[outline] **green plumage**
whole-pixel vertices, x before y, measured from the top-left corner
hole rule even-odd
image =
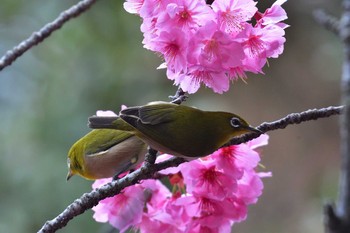
[[[78,174],[87,179],[93,179],[108,178],[131,169],[135,167],[143,161],[147,148],[146,144],[144,143],[132,133],[119,130],[109,129],[99,129],[97,130],[93,130],[77,141],[71,148],[68,154],[68,160],[69,172],[67,178],[68,180],[73,174]]]
[[[200,157],[205,156],[215,151],[235,136],[250,132],[260,132],[249,126],[247,122],[240,117],[234,114],[225,112],[214,112],[206,111],[186,106],[163,102],[155,102],[144,106],[133,107],[120,111],[120,118],[122,119],[134,128],[132,132],[143,140],[153,148],[157,150],[177,156],[186,157]],[[102,121],[104,126],[106,125],[110,128],[118,129],[118,125],[107,119],[104,121],[102,116],[98,121]],[[232,121],[236,122],[238,125],[233,124]],[[93,123],[95,127],[99,126]]]

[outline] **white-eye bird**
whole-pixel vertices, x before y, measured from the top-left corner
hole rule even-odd
[[[147,145],[132,133],[119,130],[103,129],[99,129],[91,131],[76,142],[69,150],[67,162],[69,171],[68,170],[67,181],[74,175],[77,174],[87,179],[92,180],[104,178],[115,177],[124,172],[133,169],[142,162],[144,161],[144,157],[147,151]]]
[[[196,108],[164,102],[152,102],[147,105],[128,108],[121,110],[119,117],[115,117],[93,116],[89,118],[89,128],[108,128],[112,129],[125,130],[133,133],[153,148],[162,152],[181,157],[192,159],[205,156],[210,154],[218,149],[226,143],[233,137],[252,132],[261,134],[261,131],[252,127],[242,118],[232,113],[222,112],[204,111]]]

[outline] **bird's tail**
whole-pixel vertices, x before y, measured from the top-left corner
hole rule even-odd
[[[132,131],[135,129],[134,128],[117,116],[90,116],[88,120],[88,127],[94,129],[114,129],[126,131]]]

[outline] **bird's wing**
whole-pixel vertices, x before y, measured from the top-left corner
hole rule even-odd
[[[137,117],[139,116],[139,109],[143,106],[137,106],[133,107],[130,107],[123,109],[120,111],[120,115],[125,115]]]
[[[95,140],[90,141],[90,144],[86,146],[86,150],[85,150],[87,155],[102,155],[104,151],[106,151],[115,145],[133,136],[133,134],[126,132],[117,130],[109,129],[100,129],[98,130],[92,130],[94,131],[90,132],[95,134],[94,136]]]
[[[175,118],[175,114],[176,109],[179,105],[168,103],[164,103],[160,104],[153,104],[144,106],[139,109],[139,118],[143,124],[155,125],[168,122],[174,120]]]

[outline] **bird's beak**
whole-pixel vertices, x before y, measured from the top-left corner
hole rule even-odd
[[[263,134],[263,132],[262,131],[251,126],[247,126],[246,129],[250,132],[259,134]]]
[[[69,170],[66,178],[67,181],[74,175],[71,170]]]

